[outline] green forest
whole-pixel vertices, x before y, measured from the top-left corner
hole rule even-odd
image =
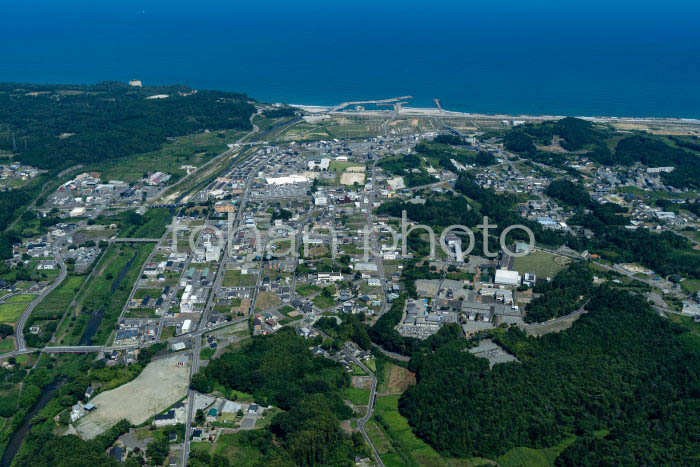
[[[400,410],[414,428],[414,432],[446,456],[494,458],[515,447],[522,446],[537,448],[552,446],[573,436],[577,439],[562,455],[558,465],[689,465],[697,463],[698,439],[690,421],[680,421],[682,410],[697,411],[700,394],[698,336],[687,332],[653,312],[643,298],[602,287],[590,299],[586,313],[568,330],[538,338],[528,337],[515,326],[498,335],[497,341],[521,361],[495,365],[490,371],[486,361],[463,351],[466,341],[456,338],[443,343],[436,349],[414,354],[409,367],[416,372],[417,384],[406,391],[400,401]],[[594,431],[610,431],[601,439],[595,439]],[[671,449],[663,448],[667,440]],[[651,452],[644,446],[655,446]]]
[[[249,117],[256,111],[245,95],[215,91],[200,91],[195,93],[183,86],[135,88],[122,83],[107,82],[89,86],[50,86],[0,83],[0,149],[17,152],[16,159],[27,164],[46,169],[65,168],[77,164],[86,164],[156,150],[169,138],[204,130],[233,129],[250,129]],[[162,99],[147,99],[153,95],[169,95]],[[12,142],[12,133],[15,137],[16,149]]]
[[[226,353],[210,362],[206,369],[193,377],[192,386],[199,391],[208,392],[216,384],[253,394],[255,400],[262,405],[273,405],[285,410],[273,418],[270,426],[263,431],[249,435],[256,437],[255,446],[265,454],[266,464],[273,463],[308,466],[315,465],[354,465],[354,454],[363,452],[364,444],[361,438],[352,438],[341,431],[339,420],[349,419],[354,413],[341,399],[339,391],[350,386],[350,378],[341,365],[330,360],[312,355],[305,340],[297,335],[292,328],[286,327],[272,335],[256,337],[237,351]]]

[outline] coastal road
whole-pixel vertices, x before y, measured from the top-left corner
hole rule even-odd
[[[53,283],[43,290],[27,307],[22,314],[16,325],[15,333],[16,337],[16,345],[18,351],[23,351],[27,349],[24,334],[24,328],[32,312],[36,306],[44,300],[44,298],[60,285],[67,276],[67,268],[60,253],[57,251],[55,259],[60,269],[60,273]]]

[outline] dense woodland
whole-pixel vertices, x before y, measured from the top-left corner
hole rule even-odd
[[[697,462],[697,450],[680,448],[686,439],[697,444],[697,427],[679,420],[679,409],[697,407],[700,394],[698,336],[688,333],[654,313],[642,298],[603,287],[597,290],[587,306],[589,313],[584,315],[568,330],[538,338],[527,337],[516,327],[509,328],[498,341],[521,361],[495,365],[490,371],[486,361],[462,351],[466,342],[456,338],[441,345],[437,350],[414,355],[409,366],[417,373],[417,385],[409,388],[400,399],[400,412],[408,418],[416,433],[444,454],[463,457],[478,456],[494,458],[516,446],[541,447],[552,446],[574,435],[578,439],[562,456],[561,465],[618,465],[618,461],[605,464],[604,459],[635,459],[634,465],[667,463],[675,460],[676,465],[689,465]],[[594,430],[610,430],[610,435],[599,441],[592,440]],[[662,449],[663,441],[678,436],[668,451]],[[644,451],[643,445],[657,446],[653,454]],[[684,426],[686,431],[678,435],[673,427]],[[585,452],[583,464],[576,461]]]
[[[96,162],[154,150],[166,142],[167,137],[175,137],[203,130],[232,129],[246,130],[250,128],[249,116],[256,111],[245,95],[214,91],[200,91],[192,95],[189,89],[181,86],[136,88],[120,83],[102,83],[92,86],[48,86],[9,84],[0,84],[0,149],[13,151],[12,132],[15,136],[17,160],[41,168],[49,169]],[[170,97],[163,99],[146,99],[149,95],[166,94]]]
[[[541,281],[534,287],[534,292],[542,294],[526,306],[527,313],[524,319],[528,322],[541,322],[571,313],[583,306],[593,291],[593,275],[585,261],[574,261],[566,268],[558,273],[551,282]]]
[[[352,411],[340,398],[339,391],[349,386],[350,378],[340,365],[330,360],[312,355],[305,340],[297,335],[292,328],[285,327],[273,335],[257,337],[237,351],[225,353],[210,363],[205,370],[194,377],[192,383],[195,389],[207,392],[216,384],[253,394],[255,400],[263,405],[273,405],[286,411],[274,417],[268,430],[252,435],[259,438],[256,445],[266,456],[266,463],[273,462],[283,465],[354,465],[354,455],[362,449],[362,440],[353,440],[340,429],[339,420],[346,419],[352,416]]]

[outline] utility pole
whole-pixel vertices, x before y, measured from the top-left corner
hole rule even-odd
[[[16,152],[17,150],[16,142],[15,137],[14,131],[13,133],[12,131],[12,136],[13,152]]]

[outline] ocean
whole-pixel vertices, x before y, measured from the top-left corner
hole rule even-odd
[[[429,107],[439,97],[445,110],[486,113],[700,118],[700,3],[688,0],[652,1],[648,0],[530,1],[495,0],[369,1],[236,1],[126,0],[115,2],[37,0],[4,4],[0,45],[0,81],[55,83],[92,83],[100,81],[140,79],[146,84],[186,84],[199,89],[218,89],[242,92],[262,101],[329,106],[345,101],[414,95],[412,106]]]

